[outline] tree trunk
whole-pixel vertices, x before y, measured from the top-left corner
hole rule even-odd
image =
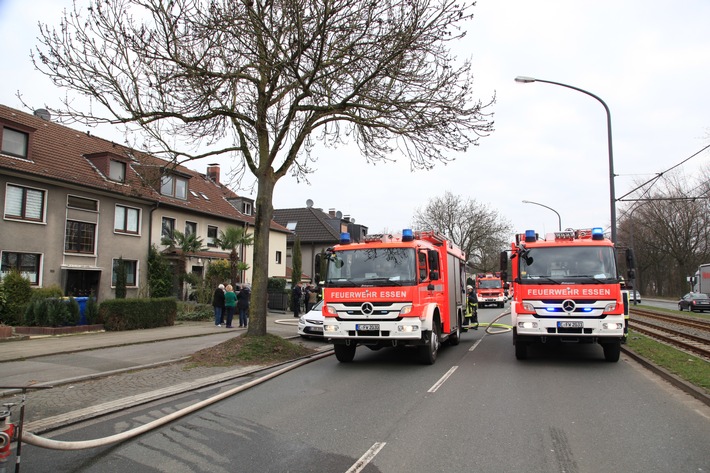
[[[276,179],[272,171],[258,177],[258,187],[256,205],[254,248],[252,271],[253,278],[248,329],[247,335],[263,336],[267,334],[266,326],[268,303],[268,291],[269,243],[270,226],[273,215],[273,209],[272,200]]]

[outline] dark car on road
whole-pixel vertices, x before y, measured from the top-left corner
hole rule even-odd
[[[710,298],[707,294],[701,293],[688,293],[681,298],[678,303],[678,310],[682,311],[685,310],[696,312],[710,311]]]

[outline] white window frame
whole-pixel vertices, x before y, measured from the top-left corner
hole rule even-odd
[[[46,223],[47,190],[43,189],[10,183],[6,183],[4,217],[4,218],[8,220],[36,223]],[[41,214],[39,218],[27,218],[27,205],[28,191],[36,192],[40,194],[41,202],[39,206],[39,210]],[[21,202],[20,203],[21,215],[11,214],[8,213],[10,210],[9,206],[11,202],[10,197],[10,188],[20,189],[22,192]]]
[[[115,204],[114,223],[114,233],[129,235],[140,235],[141,225],[141,209],[127,206],[120,204]],[[136,230],[134,231],[127,228],[130,220],[129,216],[132,210],[136,212]],[[118,218],[120,214],[119,208],[122,209],[123,215],[122,222],[119,223],[123,226],[119,227]]]

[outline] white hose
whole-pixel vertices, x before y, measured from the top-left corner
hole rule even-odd
[[[62,441],[50,439],[36,435],[30,432],[23,432],[20,441],[39,447],[57,450],[79,450],[99,447],[126,440],[137,436],[224,399],[308,363],[332,355],[332,350],[302,360],[257,379],[187,407],[144,425],[115,435],[97,439],[81,441]]]

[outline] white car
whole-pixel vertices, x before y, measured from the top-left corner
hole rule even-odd
[[[324,318],[322,312],[323,300],[317,302],[310,311],[300,317],[298,323],[298,334],[302,337],[307,338],[312,337],[319,338],[323,338],[323,328]]]

